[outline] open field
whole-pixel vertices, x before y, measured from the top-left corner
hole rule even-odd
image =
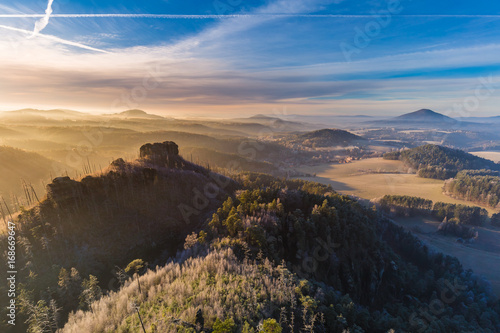
[[[398,218],[394,219],[396,223],[411,230],[430,247],[445,254],[457,257],[466,269],[471,269],[477,274],[483,276],[489,280],[496,295],[500,297],[500,229],[492,227],[477,227],[479,236],[475,243],[468,245],[464,245],[456,242],[457,237],[449,236],[443,236],[435,233],[440,222],[430,218],[416,217],[414,218]]]
[[[500,162],[500,151],[481,151],[477,152],[471,152],[473,155],[488,159],[493,161],[497,163]]]
[[[314,166],[306,166],[299,168],[300,171],[310,174],[316,174],[316,177],[301,177],[303,179],[332,185],[333,189],[341,193],[356,196],[366,199],[372,199],[381,197],[385,195],[405,195],[421,197],[437,202],[439,201],[448,203],[474,205],[465,201],[452,198],[442,193],[443,180],[439,180],[422,178],[418,177],[414,174],[407,174],[403,163],[399,161],[385,160],[381,157],[355,161],[348,164],[329,164]],[[490,214],[498,211],[485,207]]]

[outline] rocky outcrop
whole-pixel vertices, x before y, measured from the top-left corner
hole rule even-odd
[[[74,203],[85,204],[85,196],[92,195],[108,195],[110,191],[116,191],[117,188],[126,184],[128,190],[132,191],[136,188],[140,188],[147,184],[153,184],[160,178],[165,178],[172,169],[176,169],[176,172],[183,171],[189,171],[208,176],[210,172],[206,169],[202,167],[186,161],[179,154],[179,150],[178,146],[175,142],[168,141],[161,143],[150,143],[143,145],[140,149],[140,159],[133,162],[127,162],[120,158],[115,160],[111,163],[110,168],[106,174],[98,176],[88,176],[79,181],[72,180],[68,177],[59,177],[54,179],[47,187],[48,198],[60,206],[69,206]],[[162,169],[166,168],[170,170]]]
[[[73,200],[79,196],[81,192],[81,183],[78,182],[67,177],[56,177],[52,182],[52,183],[47,185],[47,196],[54,201],[59,204],[63,204],[69,202]]]
[[[179,156],[179,152],[178,145],[174,142],[170,141],[166,141],[162,143],[150,143],[143,145],[140,149],[140,159],[152,162],[157,165],[162,165],[166,166],[170,168],[178,168],[182,166],[183,159]]]
[[[166,141],[162,143],[152,143],[154,144],[149,143],[144,145],[140,148],[140,158],[149,159],[161,158],[173,155],[175,156],[179,155],[179,151],[178,146],[175,142],[170,141]]]

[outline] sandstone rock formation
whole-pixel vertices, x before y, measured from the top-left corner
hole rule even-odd
[[[66,203],[78,197],[81,192],[81,183],[78,182],[67,177],[56,177],[52,182],[52,183],[47,185],[47,196],[51,199],[60,204],[62,203]]]
[[[140,149],[140,157],[141,159],[150,161],[158,165],[164,165],[170,168],[178,167],[182,164],[182,160],[179,155],[179,151],[178,146],[175,142],[170,141],[166,141],[162,143],[150,143],[143,145]]]

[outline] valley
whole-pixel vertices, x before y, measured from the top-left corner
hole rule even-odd
[[[408,169],[403,163],[399,161],[385,160],[381,158],[367,158],[369,159],[357,160],[344,164],[329,164],[309,166],[303,166],[299,168],[300,172],[316,176],[310,177],[301,177],[301,179],[319,182],[324,184],[331,185],[333,189],[341,193],[361,198],[370,200],[393,194],[421,197],[436,202],[443,202],[457,204],[476,205],[463,200],[455,199],[443,193],[443,189],[444,181],[435,179],[422,178],[413,173],[409,174]],[[499,209],[484,207],[492,214],[500,211]]]

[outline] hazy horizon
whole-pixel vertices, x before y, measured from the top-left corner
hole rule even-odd
[[[296,117],[330,117],[361,117],[384,118],[392,118],[423,110],[429,110],[438,114],[448,115],[453,118],[454,114],[446,112],[444,113],[429,109],[412,110],[404,113],[397,113],[389,115],[365,114],[360,113],[352,114],[326,114],[318,113],[314,114],[300,113],[288,113],[286,109],[281,110],[273,109],[272,112],[266,113],[250,113],[240,116],[233,114],[224,115],[184,114],[177,115],[166,112],[153,111],[141,109],[130,109],[117,112],[107,113],[102,113],[98,111],[88,111],[64,109],[60,108],[48,109],[22,108],[24,109],[8,110],[0,110],[0,114],[13,112],[28,111],[43,112],[60,111],[64,111],[80,113],[84,115],[95,116],[107,116],[118,115],[130,111],[142,111],[149,115],[155,115],[167,118],[171,118],[191,120],[207,120],[212,119],[217,120],[247,118],[259,116],[273,117],[285,119]],[[477,116],[473,115],[461,117],[458,115],[454,115],[461,119],[474,118],[479,118],[500,117],[500,115]]]

